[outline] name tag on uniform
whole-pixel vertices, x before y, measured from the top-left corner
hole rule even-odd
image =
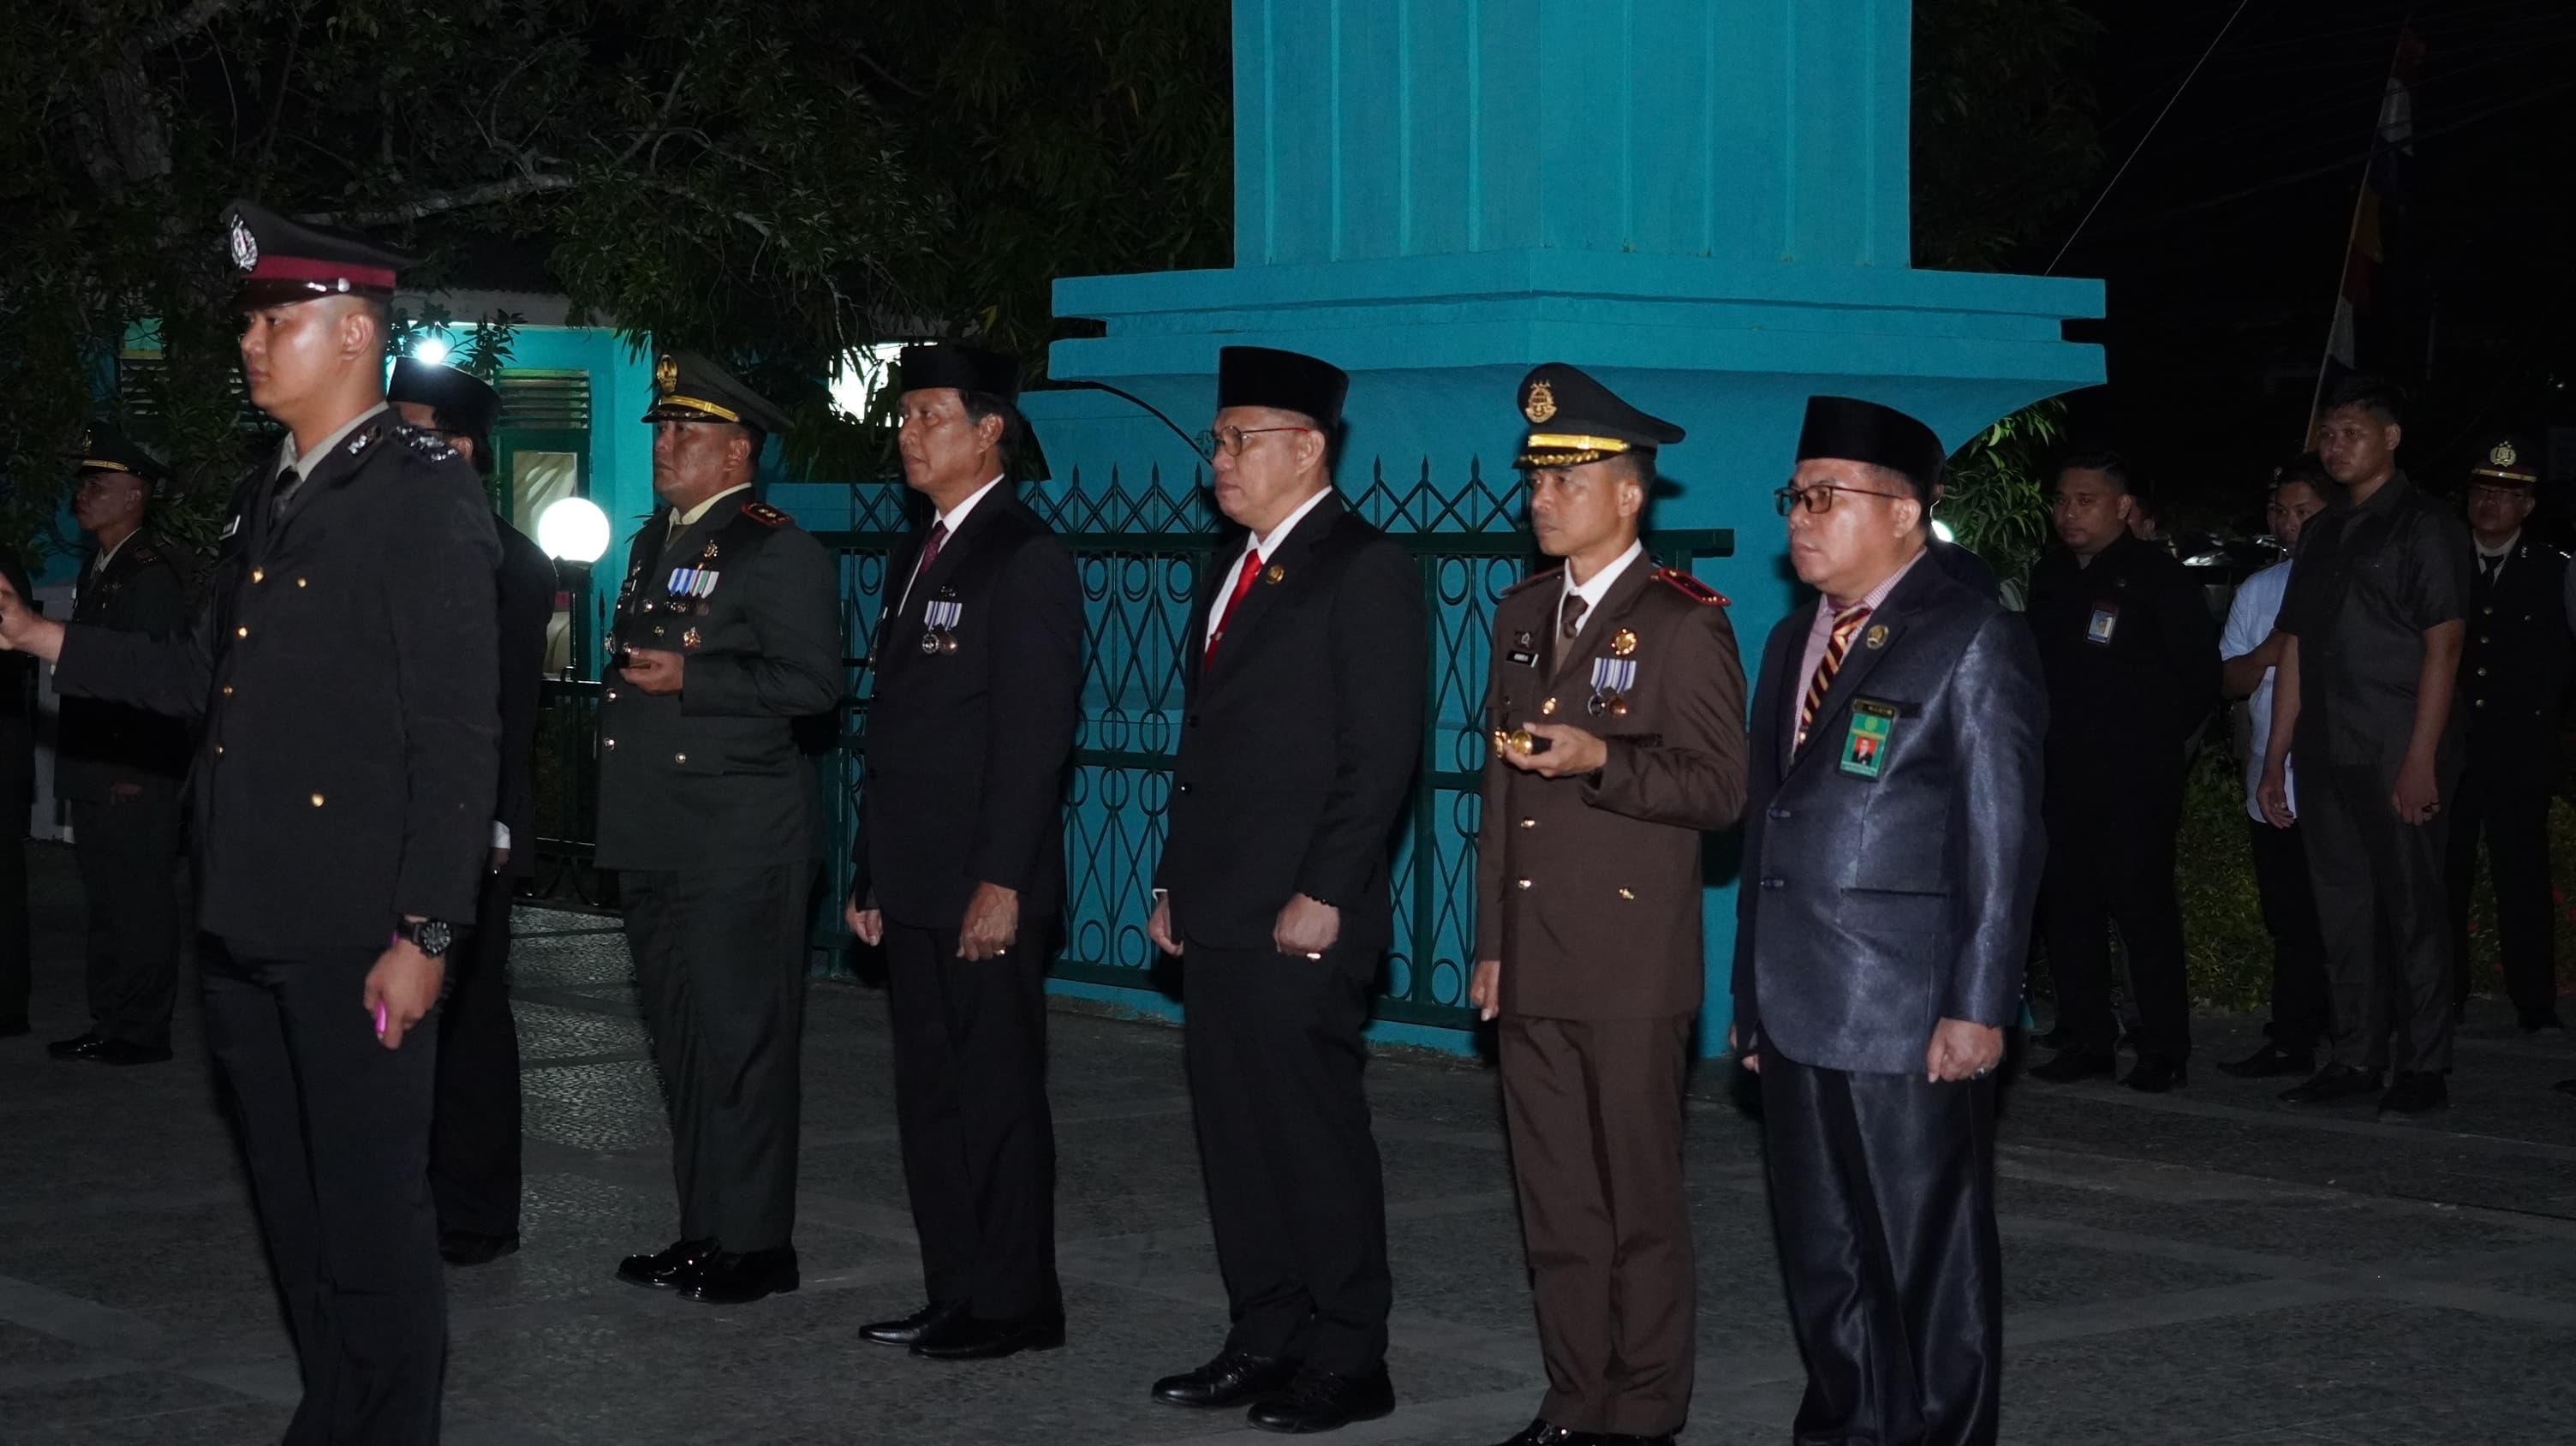
[[[2092,613],[2087,630],[2087,640],[2092,644],[2107,646],[2113,641],[2119,611],[2115,604],[2104,603],[2097,606]]]
[[[1900,711],[1895,706],[1866,699],[1856,699],[1852,705],[1851,719],[1839,760],[1840,772],[1873,780],[1879,777],[1883,768],[1886,749],[1892,737],[1892,726]]]

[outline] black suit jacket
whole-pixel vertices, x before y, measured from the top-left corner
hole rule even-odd
[[[25,837],[34,784],[34,737],[36,661],[23,653],[0,654],[0,798],[18,810],[15,822],[0,822],[0,827],[16,831],[0,834],[0,845]],[[32,580],[14,555],[0,550],[0,573],[28,607],[35,607]]]
[[[1733,990],[1738,1043],[1823,1069],[1920,1075],[1931,1034],[1944,1016],[2001,1027],[2015,1019],[2045,843],[2041,814],[2041,741],[2049,713],[2030,631],[2019,619],[1962,588],[1926,559],[1902,578],[1870,620],[1825,694],[1804,747],[1793,750],[1803,654],[1818,604],[1797,607],[1770,635],[1755,695]],[[1875,775],[1843,767],[1858,715],[1888,724],[1876,750]]]
[[[236,488],[206,598],[187,634],[164,637],[79,624],[70,626],[55,672],[57,691],[204,718],[190,786],[203,928],[248,954],[295,958],[318,950],[381,949],[406,913],[459,923],[472,920],[488,854],[498,761],[495,587],[499,550],[480,478],[447,443],[379,412],[318,460],[281,515],[275,510],[274,462],[261,465]]]
[[[497,576],[500,754],[495,819],[510,835],[510,858],[503,872],[516,878],[533,874],[536,860],[536,826],[533,791],[533,756],[542,692],[547,636],[557,590],[555,567],[539,546],[516,528],[495,519],[502,560]]]
[[[2568,557],[2556,548],[2526,536],[2511,549],[2496,581],[2487,582],[2482,565],[2472,565],[2467,626],[2453,711],[2466,717],[2469,765],[2521,776],[2536,790],[2554,788],[2559,727],[2570,679],[2576,639],[2571,639],[2566,592]]]
[[[1082,596],[1072,551],[1004,485],[985,496],[941,548],[926,574],[913,578],[926,534],[918,531],[889,562],[886,597],[871,658],[875,686],[866,713],[864,779],[853,856],[853,898],[910,927],[956,930],[977,884],[991,882],[1017,891],[1024,922],[1058,911],[1063,898],[1063,795],[1080,716],[1084,621]],[[935,632],[924,621],[933,603],[955,611],[952,622]]]
[[[1154,886],[1167,891],[1174,928],[1183,938],[1212,948],[1268,948],[1277,914],[1299,892],[1339,908],[1341,943],[1382,950],[1392,942],[1388,847],[1421,751],[1427,671],[1425,610],[1419,573],[1402,548],[1328,495],[1279,543],[1228,625],[1212,664],[1202,667],[1207,619],[1246,534],[1235,529],[1211,557],[1183,640],[1185,713],[1168,810],[1169,827]]]
[[[78,697],[63,697],[58,712],[55,778],[55,794],[68,800],[102,802],[117,784],[176,783],[186,772],[189,744],[186,724],[180,719],[131,706]],[[72,616],[75,623],[175,637],[187,628],[189,604],[186,579],[166,543],[140,533],[130,537],[101,568],[94,557],[84,567]]]

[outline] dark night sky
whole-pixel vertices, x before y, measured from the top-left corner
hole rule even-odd
[[[2406,459],[2415,475],[2446,486],[2481,433],[2576,424],[2576,394],[2555,389],[2576,367],[2565,337],[2576,294],[2565,250],[2576,205],[2576,5],[2566,0],[2473,0],[2407,5],[2371,0],[2250,0],[2232,32],[2189,86],[2057,269],[2107,279],[2110,318],[2088,336],[2108,344],[2110,385],[2077,398],[2079,435],[2136,455],[2168,499],[2167,513],[2205,522],[2252,521],[2269,465],[2298,446],[2337,288],[2364,151],[2371,142],[2401,20],[2425,46],[2413,107],[2416,141],[2405,214],[2392,226],[2391,310],[2398,343],[2360,361],[2415,388]],[[2105,28],[2093,65],[2108,180],[2226,20],[2237,0],[2096,0]],[[2576,450],[2562,444],[2553,474],[2565,488]],[[2018,258],[2015,270],[2045,267],[2054,243]]]

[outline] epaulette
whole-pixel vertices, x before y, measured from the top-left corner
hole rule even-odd
[[[1731,606],[1729,599],[1712,589],[1688,572],[1669,567],[1657,567],[1655,577],[1701,605]]]
[[[435,461],[441,462],[461,457],[455,448],[436,433],[406,424],[397,424],[395,430],[417,453]]]
[[[1563,575],[1562,565],[1543,569],[1505,588],[1499,596],[1509,597],[1542,583],[1561,583]]]
[[[147,565],[160,560],[161,554],[150,544],[140,543],[133,548],[131,555],[135,563]]]
[[[752,501],[744,504],[741,510],[744,515],[767,526],[775,528],[789,525],[793,520],[788,514],[762,501]]]

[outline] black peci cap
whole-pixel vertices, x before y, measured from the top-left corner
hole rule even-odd
[[[1798,461],[1821,458],[1846,460],[1889,468],[1907,477],[1921,500],[1928,504],[1941,477],[1948,453],[1930,427],[1902,411],[1864,400],[1835,396],[1810,397],[1796,455]]]
[[[784,411],[740,382],[729,370],[699,353],[667,352],[657,358],[654,374],[655,401],[641,420],[649,423],[664,421],[718,421],[748,425],[770,435],[784,434],[792,424]]]
[[[897,358],[897,378],[902,392],[945,388],[983,393],[1014,403],[1020,390],[1021,368],[1016,358],[965,343],[939,342],[903,346]]]
[[[2473,485],[2531,487],[2539,483],[2542,454],[2524,437],[2517,435],[2490,436],[2477,454],[2477,462],[2469,469]]]
[[[1220,349],[1217,408],[1261,407],[1298,413],[1312,418],[1328,433],[1338,425],[1348,386],[1348,374],[1329,363],[1304,354],[1257,346],[1228,346]]]
[[[76,457],[75,473],[108,472],[128,473],[140,479],[149,491],[168,478],[168,469],[124,435],[104,425],[93,425],[83,434]]]
[[[236,201],[228,208],[224,219],[230,256],[237,279],[233,308],[245,311],[341,295],[356,295],[389,302],[400,270],[411,258],[356,234],[293,221],[248,201]]]
[[[397,359],[386,394],[389,403],[417,403],[432,406],[444,427],[481,439],[488,439],[501,411],[501,396],[490,384],[456,367],[425,362],[411,356]]]
[[[1638,410],[1577,368],[1553,361],[1535,368],[1524,379],[1518,392],[1521,413],[1531,427],[1515,465],[1524,468],[1553,468],[1577,466],[1633,451],[1649,451],[1683,441],[1686,434],[1681,427]]]

